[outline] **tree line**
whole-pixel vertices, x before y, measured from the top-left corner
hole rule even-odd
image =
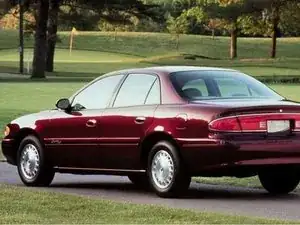
[[[167,28],[170,32],[175,33],[179,39],[179,34],[192,33],[206,34],[211,31],[212,36],[219,35],[228,35],[231,37],[230,52],[231,59],[237,58],[238,54],[237,49],[237,41],[239,36],[271,37],[272,39],[270,54],[271,59],[276,57],[277,38],[284,36],[295,36],[300,35],[300,4],[299,0],[168,0],[152,0],[165,2],[165,7],[170,9],[167,18]]]
[[[70,30],[73,26],[80,30],[123,31],[169,32],[175,34],[178,40],[181,34],[211,34],[214,39],[214,35],[229,35],[231,40],[230,43],[230,59],[238,58],[238,36],[271,37],[270,57],[276,58],[277,38],[283,36],[293,36],[300,35],[300,5],[299,0],[20,0],[24,4],[26,13],[32,17],[32,20],[27,20],[27,28],[34,30],[34,52],[32,77],[45,77],[45,71],[52,72],[53,66],[56,42],[58,38],[57,33],[58,30]],[[13,8],[18,6],[19,0],[7,0],[8,5],[6,8]]]

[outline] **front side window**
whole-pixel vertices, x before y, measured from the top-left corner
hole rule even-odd
[[[153,75],[145,74],[130,74],[126,79],[122,85],[114,103],[114,107],[122,107],[131,106],[144,105],[148,94],[153,94],[149,92],[151,91],[150,90],[154,85],[154,83],[157,79],[157,77]],[[150,98],[152,98],[151,95]],[[151,101],[151,99],[148,100]]]
[[[112,76],[106,77],[97,81],[93,83],[85,89],[78,94],[77,94],[73,100],[72,106],[77,109],[102,109],[107,107],[116,87],[122,79],[123,75],[114,75]]]
[[[277,100],[284,99],[275,92],[254,78],[242,73],[235,71],[219,70],[214,71],[189,71],[170,73],[170,79],[175,89],[180,96],[188,100],[195,100],[218,99],[250,99],[254,98],[271,99],[279,99]]]

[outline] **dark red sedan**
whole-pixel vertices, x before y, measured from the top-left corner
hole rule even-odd
[[[238,71],[218,68],[194,67],[153,67],[147,68],[118,71],[107,74],[96,79],[80,90],[68,99],[62,99],[57,102],[57,109],[37,113],[21,117],[8,124],[5,130],[5,137],[2,142],[2,150],[9,163],[17,166],[20,177],[27,186],[45,186],[50,184],[54,177],[55,172],[81,174],[102,174],[125,175],[134,183],[141,186],[150,187],[160,196],[165,197],[177,196],[188,188],[193,176],[202,176],[211,177],[230,176],[242,178],[258,175],[262,184],[267,191],[273,194],[285,194],[294,190],[298,185],[300,178],[300,104],[285,99],[255,79]]]

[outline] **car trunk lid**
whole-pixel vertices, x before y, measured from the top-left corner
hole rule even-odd
[[[234,100],[225,99],[223,100],[220,99],[216,100],[194,101],[191,103],[205,105],[215,108],[218,108],[220,112],[218,116],[226,116],[242,114],[261,113],[275,113],[279,112],[292,113],[300,113],[300,104],[296,102],[287,100],[280,100],[258,99],[232,99]]]
[[[213,118],[209,125],[210,130],[216,132],[232,132],[236,133],[257,132],[272,134],[278,134],[289,133],[295,131],[300,131],[300,104],[291,101],[283,100],[278,101],[270,100],[248,100],[244,99],[242,100],[213,100],[201,101],[202,104],[206,104],[218,109],[218,113]]]

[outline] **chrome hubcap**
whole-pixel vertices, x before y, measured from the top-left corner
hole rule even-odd
[[[21,171],[23,175],[26,179],[31,180],[35,178],[38,172],[40,164],[40,159],[39,154],[37,149],[34,145],[30,144],[27,144],[23,149],[21,153],[20,162]]]
[[[174,175],[174,163],[171,156],[170,155],[167,151],[161,150],[154,155],[152,162],[151,169],[152,177],[154,182],[159,188],[163,189],[168,188],[172,181],[173,181]]]

